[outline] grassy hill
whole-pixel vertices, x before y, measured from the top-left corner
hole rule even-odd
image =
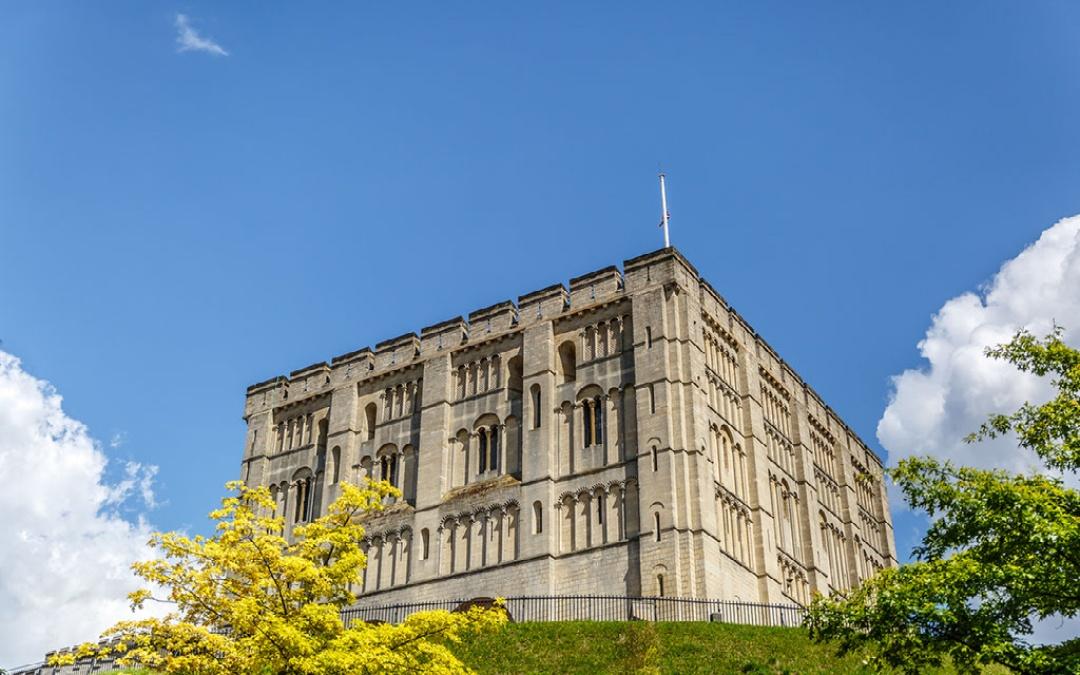
[[[857,656],[838,659],[830,648],[811,643],[804,630],[795,628],[771,628],[725,624],[694,623],[600,622],[512,623],[496,634],[474,639],[455,648],[456,653],[470,667],[482,674],[521,673],[747,673],[758,675],[781,673],[868,673]]]
[[[831,648],[811,643],[805,630],[794,628],[773,628],[707,623],[589,622],[510,623],[497,633],[472,639],[455,646],[454,650],[466,665],[483,675],[530,673],[585,674],[616,673],[708,674],[745,673],[752,675],[869,673],[856,655],[838,659]],[[153,675],[148,670],[122,671],[134,675]],[[1007,673],[1006,669],[986,669],[987,675]],[[945,674],[956,672],[950,668],[938,672]]]

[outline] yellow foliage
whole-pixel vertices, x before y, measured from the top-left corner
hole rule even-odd
[[[162,557],[132,565],[139,576],[167,593],[162,598],[143,588],[128,595],[134,610],[150,601],[171,603],[173,610],[164,617],[120,622],[102,635],[120,642],[111,646],[121,666],[143,666],[160,672],[199,675],[272,673],[293,674],[395,673],[403,672],[464,673],[470,672],[447,647],[469,632],[493,630],[507,620],[504,611],[475,608],[461,614],[438,611],[415,613],[399,625],[356,623],[346,629],[339,611],[355,601],[349,585],[358,582],[367,560],[359,545],[365,533],[357,518],[382,509],[384,497],[400,493],[386,482],[370,482],[361,487],[343,483],[341,495],[329,508],[327,514],[294,530],[294,544],[284,539],[284,519],[274,514],[274,504],[268,489],[231,481],[226,487],[237,494],[223,499],[221,508],[210,513],[217,524],[214,537],[187,537],[177,533],[155,533],[148,545],[161,551]],[[109,649],[86,643],[73,652],[54,655],[49,664],[67,665],[85,656],[104,655]]]

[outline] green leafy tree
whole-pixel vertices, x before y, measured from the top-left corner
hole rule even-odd
[[[1040,473],[1020,474],[963,467],[925,457],[903,459],[890,473],[911,506],[928,514],[932,521],[910,564],[881,572],[844,597],[815,597],[806,622],[814,640],[837,642],[840,653],[865,652],[872,666],[914,673],[942,664],[946,656],[962,671],[976,671],[993,662],[1023,673],[1080,673],[1080,639],[1043,647],[1029,643],[1033,620],[1056,616],[1075,617],[1080,609],[1080,494],[1057,477]],[[1008,343],[986,350],[989,357],[1008,361],[1022,371],[1051,377],[1057,396],[1042,405],[1025,404],[1013,414],[995,414],[966,441],[971,442],[1013,433],[1021,446],[1034,451],[1048,467],[1074,477],[1080,467],[1080,352],[1063,343],[1059,328],[1041,340],[1022,330]]]
[[[83,657],[116,654],[120,666],[146,666],[154,671],[189,675],[278,674],[302,675],[424,672],[453,674],[470,672],[448,647],[468,633],[493,630],[506,621],[505,610],[476,608],[460,613],[437,611],[415,613],[399,624],[343,623],[339,612],[356,600],[349,587],[357,582],[367,559],[359,544],[364,536],[361,517],[382,510],[385,496],[401,494],[385,481],[357,486],[343,483],[340,497],[330,506],[326,515],[296,528],[292,543],[284,537],[284,519],[274,511],[275,505],[268,489],[234,482],[226,486],[238,494],[224,499],[221,508],[210,515],[218,523],[214,537],[189,537],[176,533],[155,534],[149,544],[162,554],[158,558],[133,564],[133,570],[153,587],[129,594],[135,609],[154,599],[168,604],[174,609],[164,617],[120,622],[103,635],[117,641],[108,647],[90,644],[53,656],[51,665],[68,665]]]

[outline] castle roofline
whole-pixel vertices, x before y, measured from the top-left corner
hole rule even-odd
[[[588,281],[600,278],[604,278],[613,276],[618,277],[621,283],[621,274],[616,266],[612,265],[607,267],[572,278],[568,281],[572,291]]]
[[[309,372],[321,369],[329,369],[329,364],[325,361],[321,361],[291,372],[289,376],[290,379]]]
[[[430,349],[443,349],[439,336],[459,328],[462,332],[460,344],[468,344],[472,324],[495,322],[500,325],[490,327],[497,332],[543,318],[548,319],[568,311],[572,295],[588,301],[583,293],[596,292],[622,294],[629,274],[649,265],[670,260],[684,267],[700,285],[701,291],[711,296],[732,318],[745,333],[776,361],[779,367],[800,387],[804,387],[837,421],[842,429],[883,464],[882,458],[818,395],[778,353],[726,300],[697,270],[695,266],[675,247],[665,247],[624,260],[622,272],[614,264],[571,278],[568,287],[561,282],[520,295],[516,304],[508,299],[471,312],[466,320],[462,315],[421,328],[420,333],[410,332],[377,343],[374,350],[366,347],[331,358],[330,366],[336,366],[362,359],[369,361],[369,369],[382,371],[387,365],[374,362],[376,354],[387,354],[403,347],[412,346],[422,355]],[[289,377],[279,376],[248,386],[248,395],[283,384],[314,369],[328,367],[325,361],[291,372]],[[413,353],[401,357],[412,360]],[[536,319],[532,316],[536,307]]]
[[[346,353],[332,358],[331,363],[333,366],[343,362],[351,360],[362,355],[371,353],[371,347],[363,347],[363,348]]]
[[[424,337],[442,332],[457,327],[467,328],[467,324],[461,315],[447,320],[422,328],[419,336]]]
[[[381,352],[390,348],[402,346],[417,341],[419,336],[414,332],[411,331],[404,334],[380,342],[376,344],[375,349],[376,352]]]
[[[250,394],[262,389],[271,387],[289,379],[282,375],[279,375],[251,385],[247,387],[247,392]]]
[[[500,315],[507,311],[515,312],[517,308],[512,300],[506,300],[472,312],[468,316],[468,322],[471,323],[493,316]]]
[[[567,296],[567,288],[561,283],[557,283],[550,286],[519,296],[518,301],[518,306],[540,299],[562,294],[563,296]]]
[[[700,275],[694,266],[679,250],[674,247],[668,247],[628,259],[623,262],[623,267],[624,273],[650,263],[655,262],[669,258],[673,258],[677,260],[687,267],[694,275],[700,279]]]

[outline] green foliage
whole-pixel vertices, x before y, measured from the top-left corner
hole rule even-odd
[[[894,570],[885,570],[843,598],[814,598],[807,624],[814,640],[836,642],[841,654],[865,650],[872,668],[892,667],[913,674],[951,659],[962,671],[975,671],[996,662],[1022,673],[1080,673],[1080,647],[1076,641],[1054,646],[1034,646],[1024,638],[1032,633],[1032,620],[1054,615],[1075,616],[1080,610],[1080,493],[1066,486],[1060,478],[1036,473],[1029,475],[968,468],[924,457],[904,459],[890,473],[911,506],[927,513],[933,520],[922,542],[914,551],[916,562]],[[1026,404],[1014,413],[993,415],[968,442],[1011,434],[1056,470],[1075,474],[1080,467],[1080,352],[1062,343],[1059,330],[1040,340],[1023,331],[1007,344],[987,350],[987,356],[1006,360],[1023,371],[1051,377],[1058,394],[1044,405]]]
[[[359,544],[364,537],[363,516],[380,511],[386,496],[400,493],[387,483],[342,484],[341,493],[323,517],[295,529],[291,543],[284,535],[284,519],[277,513],[268,489],[234,482],[226,486],[238,494],[223,499],[221,508],[210,514],[217,523],[214,537],[189,537],[176,533],[155,534],[149,543],[161,556],[131,566],[151,586],[129,594],[134,609],[149,601],[166,602],[173,610],[163,617],[120,622],[103,635],[117,639],[114,645],[87,644],[53,656],[49,665],[70,665],[82,657],[116,655],[118,666],[145,666],[155,671],[191,675],[307,675],[418,672],[456,674],[469,671],[453,654],[450,647],[465,636],[496,628],[505,622],[505,611],[476,608],[460,613],[434,611],[414,613],[400,624],[343,624],[339,611],[356,600],[349,587],[357,582],[367,559]]]

